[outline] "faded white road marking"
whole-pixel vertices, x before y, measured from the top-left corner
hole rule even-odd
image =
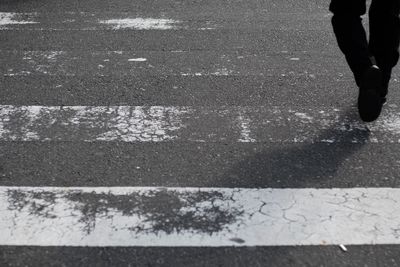
[[[166,30],[179,28],[176,25],[180,23],[180,21],[169,19],[144,18],[126,18],[124,19],[119,19],[101,20],[100,23],[105,24],[112,25],[114,29],[118,30],[119,29],[127,29],[148,30]]]
[[[238,106],[224,107],[202,107],[180,106],[175,107],[161,106],[22,106],[0,105],[0,141],[84,141],[161,142],[165,141],[196,142],[271,142],[306,143],[319,142],[334,143],[338,142],[353,143],[400,143],[400,113],[397,107],[385,107],[382,115],[376,122],[367,124],[360,121],[356,109],[342,110],[331,108],[322,109],[310,108],[300,108],[296,110],[291,110],[284,107],[242,107]]]
[[[400,244],[400,189],[387,188],[313,189],[309,188],[301,189],[180,188],[90,187],[65,188],[57,187],[0,187],[0,245],[67,246],[266,246],[289,245],[323,245]]]
[[[127,60],[130,62],[144,62],[148,60],[145,58],[132,58]]]
[[[241,142],[255,142],[256,140],[250,137],[251,129],[250,125],[251,121],[249,118],[245,117],[241,114],[239,114],[238,119],[241,129],[241,135],[238,141]]]
[[[103,107],[84,107],[80,106],[58,107],[28,106],[24,107],[0,106],[0,139],[30,141],[71,140],[94,141],[110,141],[114,140],[128,142],[143,141],[141,142],[155,141],[168,141],[176,138],[175,132],[182,128],[182,116],[190,110],[187,108],[163,107],[133,107],[125,106]]]
[[[225,52],[213,51],[93,51],[89,53],[84,53],[77,51],[26,51],[0,50],[0,55],[5,63],[0,67],[0,75],[7,76],[50,75],[83,76],[81,75],[107,76],[115,74],[122,75],[178,75],[191,77],[204,76],[246,76],[250,75],[267,77],[281,75],[287,77],[307,78],[312,77],[316,78],[314,72],[320,75],[336,73],[345,66],[330,55],[325,55],[305,51],[293,53],[306,57],[308,59],[299,61],[301,71],[292,64],[287,62],[286,57],[280,52],[271,51],[245,54],[239,58],[236,51]],[[322,56],[326,56],[328,68],[321,68],[317,61]],[[102,69],[97,68],[98,64],[102,64],[108,62]],[[135,65],[131,63],[137,61],[146,63]]]
[[[293,114],[296,115],[298,117],[302,119],[307,120],[311,122],[312,122],[313,118],[310,116],[304,113],[296,112]]]
[[[199,30],[232,29],[236,30],[241,29],[270,29],[287,31],[288,29],[293,30],[307,30],[310,21],[314,23],[314,28],[326,29],[327,25],[327,21],[323,16],[327,13],[315,13],[311,14],[307,13],[306,16],[301,12],[292,12],[284,13],[271,11],[266,13],[263,9],[245,14],[239,9],[230,10],[225,18],[221,20],[221,12],[217,9],[212,10],[208,9],[200,11],[198,6],[184,6],[185,13],[178,9],[163,10],[162,18],[158,17],[154,18],[154,10],[131,10],[128,12],[115,12],[111,11],[93,12],[45,12],[3,13],[16,15],[20,21],[19,17],[28,17],[39,23],[29,26],[20,24],[8,24],[10,27],[0,27],[0,30],[40,30],[63,31],[67,30],[88,31],[107,29],[124,29],[132,27],[137,27],[140,29],[153,29],[154,25],[163,29],[170,27],[174,28],[178,27],[174,22],[179,22],[179,29],[182,30]],[[292,23],[293,20],[299,23]],[[173,25],[168,24],[173,21]],[[21,21],[28,21],[24,19]]]
[[[31,17],[32,15],[32,13],[28,14],[23,14],[7,12],[0,12],[0,28],[3,26],[7,25],[26,24],[36,24],[37,22],[30,20],[25,20],[21,17],[25,17],[27,16]]]

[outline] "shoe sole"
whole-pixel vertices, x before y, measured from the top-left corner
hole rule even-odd
[[[358,106],[359,114],[362,120],[366,122],[371,122],[377,119],[381,113],[382,105],[382,99],[380,95],[382,74],[380,70],[372,67],[367,70],[361,83],[359,95],[358,100]]]

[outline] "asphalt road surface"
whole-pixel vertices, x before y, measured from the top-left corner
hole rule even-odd
[[[359,120],[356,108],[357,89],[343,56],[337,47],[330,22],[329,1],[260,0],[0,0],[0,266],[400,266],[400,144],[399,68],[394,69],[387,102],[380,119],[367,125]]]

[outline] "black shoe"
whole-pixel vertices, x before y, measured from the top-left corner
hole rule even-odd
[[[381,95],[382,89],[382,73],[380,69],[375,65],[367,69],[361,81],[358,99],[358,108],[361,119],[366,122],[371,122],[377,119],[381,112],[383,103]]]

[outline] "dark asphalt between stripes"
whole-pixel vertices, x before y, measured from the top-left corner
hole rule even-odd
[[[400,247],[389,245],[374,246],[347,246],[348,252],[344,252],[337,246],[265,247],[254,247],[234,248],[230,247],[210,248],[199,247],[189,248],[170,248],[166,247],[154,248],[138,248],[116,247],[92,248],[60,247],[0,247],[0,264],[11,264],[11,266],[43,266],[50,262],[55,266],[133,266],[137,267],[160,266],[171,266],[182,267],[191,266],[195,267],[204,266],[290,266],[296,267],[301,266],[320,266],[331,267],[335,266],[350,267],[357,266],[376,267],[392,267],[400,265]]]
[[[143,143],[135,144],[111,142],[78,143],[64,142],[0,142],[0,184],[10,186],[149,186],[196,187],[293,188],[324,188],[339,187],[343,188],[360,187],[400,187],[398,176],[400,165],[400,146],[391,144],[353,144],[349,143],[333,144],[320,143],[312,144],[228,143]],[[376,159],[385,158],[384,162]]]

